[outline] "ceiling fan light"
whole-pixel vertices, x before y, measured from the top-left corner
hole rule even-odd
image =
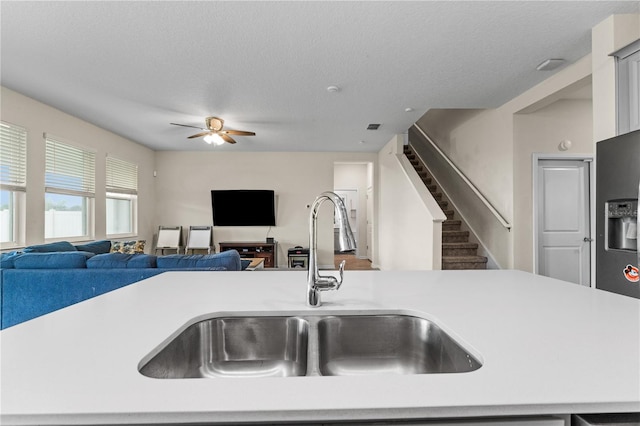
[[[222,145],[226,142],[216,133],[210,133],[203,138],[206,143],[211,144],[218,146]]]

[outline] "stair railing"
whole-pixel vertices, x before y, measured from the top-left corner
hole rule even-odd
[[[413,127],[420,132],[425,139],[431,146],[446,162],[450,166],[453,171],[455,171],[464,182],[491,212],[501,224],[505,228],[510,231],[512,226],[498,211],[477,188],[464,174],[420,127],[416,122]]]

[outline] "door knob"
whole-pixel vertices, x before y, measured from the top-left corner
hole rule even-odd
[[[583,241],[586,242],[592,242],[593,240],[592,238],[588,237],[584,237]]]

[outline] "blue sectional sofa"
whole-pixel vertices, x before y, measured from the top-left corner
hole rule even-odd
[[[20,253],[15,252],[3,254],[1,259],[0,282],[0,328],[3,329],[136,282],[167,271],[178,270],[227,270],[240,271],[243,265],[237,251],[232,250],[210,255],[176,255],[158,256],[142,254],[105,253],[106,244],[77,246],[69,244],[53,243],[53,245],[34,246],[26,248]]]

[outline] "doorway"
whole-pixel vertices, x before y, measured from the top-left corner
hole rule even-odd
[[[373,232],[368,232],[375,227],[373,221],[374,215],[373,208],[374,204],[373,197],[374,192],[373,185],[373,162],[335,162],[334,167],[334,190],[345,202],[349,216],[349,221],[356,240],[357,246],[355,253],[351,256],[356,260],[373,260]]]
[[[550,277],[591,287],[593,249],[593,198],[592,194],[593,180],[593,157],[584,156],[576,157],[552,157],[534,154],[533,182],[534,210],[534,264],[536,273]]]

